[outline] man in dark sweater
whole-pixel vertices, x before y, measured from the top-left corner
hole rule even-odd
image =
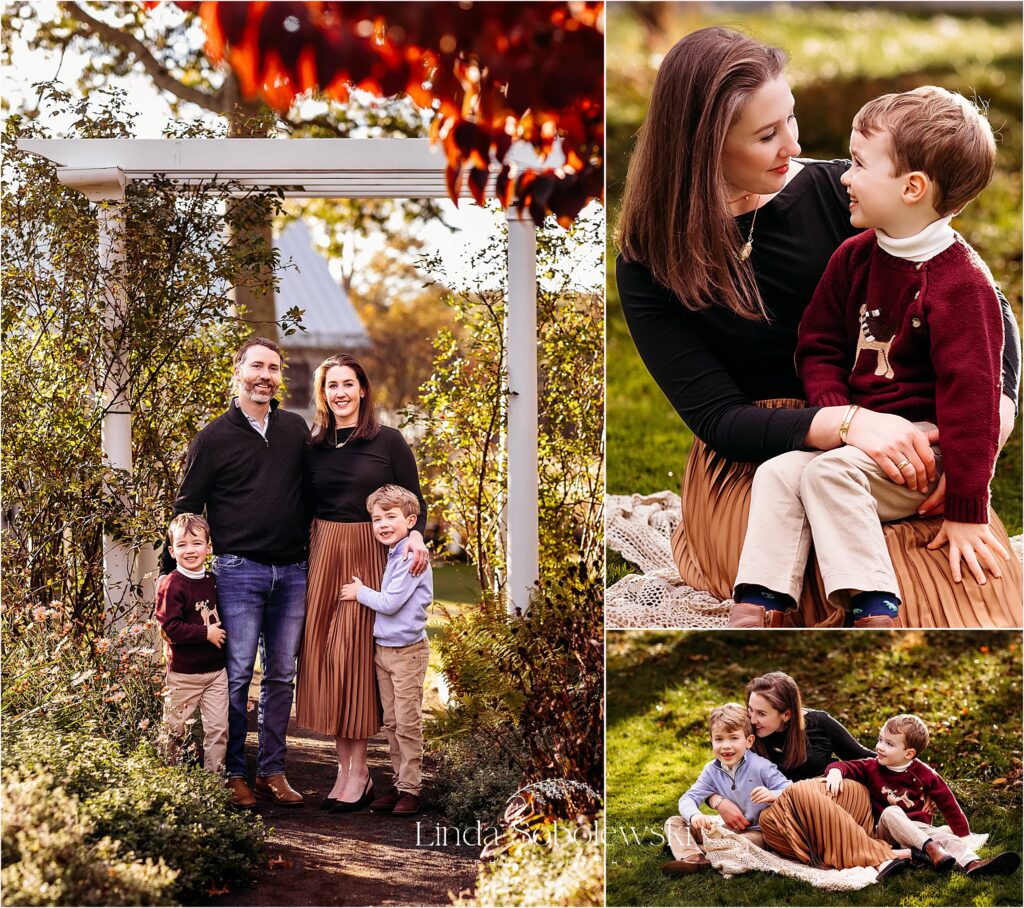
[[[949,870],[958,865],[971,877],[1012,874],[1020,864],[1020,856],[1011,851],[983,861],[964,839],[970,832],[968,821],[949,787],[937,773],[917,758],[930,741],[927,726],[918,716],[898,715],[887,720],[880,731],[874,758],[831,763],[826,772],[826,785],[830,796],[835,797],[841,791],[844,779],[858,781],[867,787],[876,824],[876,836],[895,845],[914,848],[922,862],[939,870]],[[932,826],[932,804],[939,810],[948,825],[936,828]]]
[[[303,497],[303,466],[307,427],[301,416],[279,409],[274,396],[281,383],[281,349],[272,341],[254,337],[241,346],[234,359],[234,377],[237,393],[227,411],[204,428],[191,443],[173,513],[206,513],[211,529],[221,620],[227,635],[226,652],[229,695],[229,733],[226,770],[238,807],[254,807],[255,797],[246,780],[245,745],[249,688],[258,648],[263,672],[259,700],[255,796],[288,806],[300,806],[303,800],[285,778],[286,731],[292,704],[297,655],[304,634],[308,516]]]
[[[835,449],[821,453],[793,451],[763,463],[755,474],[747,534],[737,573],[730,627],[783,626],[785,612],[795,609],[812,540],[828,596],[851,610],[854,627],[894,627],[899,615],[900,591],[880,523],[913,516],[940,480],[937,472],[919,476],[913,465],[922,451],[866,452],[846,444],[846,433],[862,407],[914,421],[938,443],[934,464],[945,472],[945,521],[930,549],[947,542],[952,579],[961,582],[961,559],[978,584],[1001,581],[1009,555],[989,528],[989,487],[1000,442],[1002,320],[992,276],[978,256],[952,228],[949,221],[989,183],[995,164],[995,143],[988,122],[974,104],[941,88],[926,87],[869,101],[856,116],[851,138],[852,168],[841,178],[850,195],[851,224],[872,228],[844,242],[831,259],[800,324],[796,363],[811,406],[847,406]]]

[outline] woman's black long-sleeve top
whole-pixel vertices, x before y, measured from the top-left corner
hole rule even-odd
[[[416,495],[420,505],[420,513],[413,529],[423,532],[426,524],[426,507],[421,491],[415,458],[407,442],[397,429],[382,426],[374,439],[346,440],[342,447],[313,444],[307,448],[306,465],[307,491],[316,517],[324,520],[355,523],[370,521],[365,502],[369,495],[385,484],[399,485]],[[339,442],[349,437],[352,430],[342,429],[339,433]]]
[[[783,756],[784,732],[777,732],[758,741],[766,758],[777,765],[783,774],[794,782],[822,775],[826,767],[836,759],[845,760],[865,759],[875,756],[874,752],[862,746],[841,723],[822,710],[804,710],[804,719],[807,750],[805,763],[787,769],[781,765]]]
[[[806,398],[794,364],[798,324],[831,255],[842,242],[859,231],[849,224],[848,195],[839,180],[849,161],[804,161],[802,170],[763,208],[736,218],[739,233],[746,238],[753,225],[751,261],[769,321],[745,319],[718,305],[694,313],[684,308],[672,292],[655,282],[647,266],[617,258],[616,277],[625,318],[638,351],[649,372],[694,434],[722,456],[734,461],[757,462],[803,446],[811,423],[819,408],[767,409],[752,406],[753,401],[780,398]],[[1004,324],[1003,391],[1016,402],[1020,368],[1020,341],[1016,323],[1006,298],[999,292]]]

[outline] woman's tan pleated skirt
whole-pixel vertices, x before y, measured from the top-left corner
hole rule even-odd
[[[374,667],[373,611],[353,600],[340,600],[341,587],[355,575],[371,588],[380,589],[388,550],[373,538],[370,523],[344,523],[315,519],[311,532],[304,641],[299,660],[296,694],[296,723],[321,734],[354,739],[366,739],[377,734],[381,726],[380,702]]]
[[[759,821],[767,848],[780,855],[815,867],[831,869],[876,866],[894,857],[891,845],[871,837],[874,827],[868,790],[859,782],[846,780],[835,802],[827,795],[823,779],[817,778],[794,783],[760,814]]]
[[[947,547],[932,551],[926,548],[941,526],[941,518],[935,517],[889,522],[882,527],[900,586],[900,622],[904,627],[929,628],[1021,627],[1022,617],[1022,575],[1020,563],[1014,555],[1003,566],[1003,577],[979,585],[964,565],[962,584],[954,583],[950,572]],[[752,480],[757,464],[730,462],[695,438],[682,483],[682,519],[672,539],[675,560],[682,580],[696,589],[707,591],[722,599],[731,599],[747,525]],[[800,602],[798,623],[802,626],[843,626],[847,619],[844,610],[827,599],[814,557],[808,566]],[[989,524],[996,538],[1010,551],[1007,532],[993,511]],[[805,406],[801,401],[775,400],[760,402],[758,406],[795,408]]]

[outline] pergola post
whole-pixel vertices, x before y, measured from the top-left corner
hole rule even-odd
[[[132,417],[127,392],[127,371],[120,346],[126,311],[125,293],[121,271],[125,256],[125,240],[124,184],[122,179],[90,185],[87,194],[98,203],[98,256],[103,285],[105,343],[104,360],[104,387],[96,390],[103,392],[102,451],[105,464],[112,469],[131,471],[133,462],[132,447]],[[120,618],[126,602],[131,602],[132,582],[132,553],[130,547],[105,529],[103,540],[105,605],[108,616],[113,619]]]
[[[127,306],[115,275],[117,263],[124,260],[122,202],[126,183],[163,176],[185,187],[208,185],[215,180],[237,184],[241,195],[249,188],[277,188],[290,198],[449,198],[444,161],[427,139],[19,139],[18,148],[54,162],[61,182],[84,193],[90,200],[105,203],[100,212],[100,257],[108,276],[106,308],[108,378],[104,389],[103,449],[105,460],[112,468],[132,469],[131,420],[123,363],[116,338]],[[530,592],[539,575],[538,464],[537,439],[536,230],[530,217],[514,210],[508,213],[508,426],[506,440],[508,487],[506,514],[506,583],[508,611],[526,613]],[[132,591],[132,551],[110,535],[104,536],[104,560],[107,606],[115,611]],[[153,561],[153,553],[144,552],[137,566],[140,583]],[[552,161],[529,160],[533,152],[528,150],[519,167],[553,166]],[[471,196],[467,181],[461,195]]]
[[[539,577],[538,460],[537,450],[538,415],[536,284],[536,228],[528,213],[510,206],[507,213],[508,229],[508,313],[507,332],[509,400],[508,404],[507,455],[507,505],[506,586],[508,611],[526,613],[529,606],[529,594]]]

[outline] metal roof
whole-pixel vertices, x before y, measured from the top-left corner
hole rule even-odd
[[[280,285],[275,297],[275,310],[279,320],[293,305],[304,310],[302,325],[306,329],[282,339],[287,348],[311,347],[364,348],[370,346],[370,338],[348,295],[331,274],[326,259],[315,249],[308,227],[300,218],[293,222],[275,239],[274,244],[280,254],[281,264],[287,266],[279,273]]]

